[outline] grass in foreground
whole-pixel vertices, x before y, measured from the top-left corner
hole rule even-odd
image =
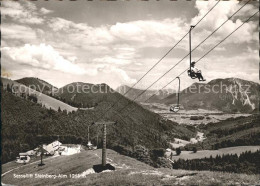
[[[119,154],[111,150],[108,150],[107,161],[116,167],[116,171],[99,173],[100,174],[94,173],[90,174],[83,178],[38,179],[34,178],[20,179],[14,178],[13,174],[54,174],[56,175],[61,174],[65,175],[74,174],[80,174],[87,170],[91,169],[93,165],[101,163],[101,150],[97,150],[95,151],[86,151],[70,156],[63,156],[45,160],[45,166],[39,167],[34,164],[22,166],[22,167],[11,172],[2,177],[2,182],[6,184],[23,185],[168,185],[175,185],[179,184],[188,185],[213,185],[235,185],[248,184],[253,185],[260,184],[259,179],[259,175],[234,174],[218,172],[200,171],[195,171],[175,170],[163,168],[157,169],[150,167],[150,166],[131,158]],[[9,164],[4,164],[3,167],[4,168]]]

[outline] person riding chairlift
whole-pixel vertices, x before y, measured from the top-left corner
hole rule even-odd
[[[204,79],[202,75],[200,70],[195,67],[195,62],[192,62],[191,65],[191,69],[196,75],[200,82],[201,81],[206,81],[206,79]]]

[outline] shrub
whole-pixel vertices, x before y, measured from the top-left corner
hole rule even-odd
[[[134,147],[134,151],[133,155],[136,159],[145,163],[150,164],[152,163],[151,158],[150,160],[149,150],[144,147],[145,146],[138,145]]]
[[[203,120],[204,118],[204,116],[192,116],[191,115],[190,120]]]
[[[167,159],[163,157],[159,157],[156,162],[157,163],[157,167],[172,168],[172,166],[171,162]]]
[[[181,153],[181,149],[180,148],[176,148],[176,155],[180,155]]]
[[[159,149],[154,149],[150,151],[150,154],[152,158],[156,159],[160,157],[164,157],[165,151],[165,149],[161,148],[157,148]]]
[[[115,145],[117,146],[113,146],[112,149],[121,154],[128,156],[131,156],[129,157],[133,156],[133,152],[131,151],[132,150],[121,145]]]

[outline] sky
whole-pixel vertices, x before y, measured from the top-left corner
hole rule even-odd
[[[105,83],[114,88],[123,85],[133,85],[173,46],[189,31],[190,25],[194,25],[215,5],[216,1],[157,1],[153,0],[147,1],[103,1],[99,0],[87,1],[10,1],[6,0],[1,2],[1,48],[2,58],[1,62],[2,76],[15,80],[25,77],[37,77],[46,81],[57,87],[61,87],[73,82],[83,82],[96,84]],[[235,77],[252,81],[259,82],[259,36],[258,32],[259,24],[259,14],[244,25],[215,49],[196,64],[201,71],[207,82],[213,79]],[[247,1],[221,1],[191,32],[192,50],[243,5]],[[192,60],[196,61],[258,10],[259,2],[254,1],[249,3],[198,48],[192,52]],[[189,53],[189,38],[185,37],[152,71],[137,84],[136,88],[145,89]],[[188,56],[171,71],[151,87],[151,89],[160,89],[190,66]],[[185,72],[181,77],[181,90],[197,81],[190,79]],[[176,88],[179,82],[175,81],[166,88]]]

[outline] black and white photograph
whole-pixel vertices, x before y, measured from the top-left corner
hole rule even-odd
[[[259,112],[260,82],[259,41],[259,0],[73,0],[0,0],[1,22],[1,185],[29,186],[40,185],[94,185],[107,186],[142,185],[146,186],[177,185],[260,185],[260,116]]]

